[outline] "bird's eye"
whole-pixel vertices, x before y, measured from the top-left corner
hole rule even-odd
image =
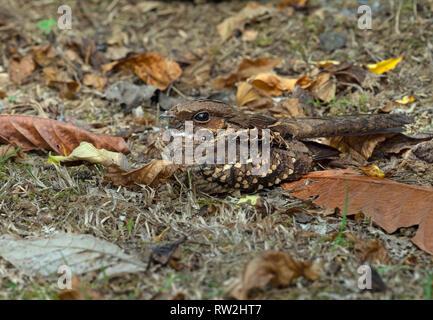
[[[208,112],[200,112],[196,114],[193,119],[198,122],[204,123],[209,121],[210,120],[210,116]]]

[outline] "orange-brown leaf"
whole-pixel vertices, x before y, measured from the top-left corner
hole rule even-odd
[[[56,67],[46,67],[44,69],[45,81],[47,85],[57,88],[60,92],[60,97],[68,99],[73,99],[76,93],[80,90],[81,86],[77,81],[73,80],[68,76],[66,72],[61,70]]]
[[[156,160],[138,169],[130,171],[123,169],[118,166],[114,165],[109,166],[108,171],[104,179],[111,182],[117,186],[121,186],[132,187],[141,184],[143,184],[155,187],[164,182],[178,169],[177,165],[169,161],[163,160]]]
[[[27,55],[20,60],[19,61],[13,60],[10,61],[9,74],[10,80],[15,83],[17,84],[21,84],[22,83],[32,74],[36,67],[35,63],[31,55]]]
[[[356,214],[361,211],[370,216],[375,222],[390,234],[399,228],[419,225],[418,231],[412,241],[423,250],[433,254],[433,189],[398,183],[390,180],[363,176],[351,170],[326,170],[317,172],[311,172],[300,180],[282,185],[283,189],[292,191],[291,195],[304,200],[317,196],[313,201],[317,205],[327,208],[343,208],[345,204],[346,186],[348,187],[348,215]]]
[[[130,152],[128,147],[123,138],[93,133],[72,125],[55,120],[25,115],[0,115],[0,142],[21,145],[23,151],[39,148],[46,150],[51,150],[61,155],[68,154],[82,142],[85,141],[92,143],[96,148],[125,153],[126,154]]]
[[[319,278],[319,276],[315,270],[317,265],[312,266],[311,262],[301,262],[295,261],[288,253],[277,251],[265,251],[261,256],[254,258],[247,263],[244,270],[241,282],[237,282],[230,288],[228,290],[232,296],[238,299],[248,299],[249,291],[254,288],[262,288],[268,285],[276,287],[288,286],[292,280],[300,276],[303,276],[311,280],[315,280]]]
[[[233,88],[237,82],[245,80],[250,77],[257,74],[270,71],[271,70],[282,62],[282,59],[266,58],[260,58],[253,60],[247,59],[249,58],[244,58],[238,66],[237,71],[225,77],[218,77],[213,83],[214,88]]]
[[[80,279],[75,275],[72,279],[72,283],[71,289],[63,289],[58,295],[59,300],[101,300],[100,294],[94,290],[91,289],[80,281]]]
[[[262,73],[252,77],[248,80],[253,86],[259,89],[264,93],[268,95],[275,95],[279,96],[285,91],[293,91],[298,80],[298,78],[289,78],[281,77],[275,74],[267,73]]]
[[[102,67],[102,72],[105,73],[116,67],[135,73],[140,78],[148,85],[152,85],[161,90],[165,90],[169,84],[173,82],[181,76],[182,70],[176,62],[155,53],[148,53],[126,58],[107,64]]]

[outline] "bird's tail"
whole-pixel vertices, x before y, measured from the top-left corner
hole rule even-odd
[[[279,132],[282,136],[286,137],[290,136],[297,139],[313,138],[318,137],[349,136],[363,135],[368,134],[391,133],[404,131],[404,125],[412,122],[406,116],[397,114],[367,114],[365,115],[359,115],[339,116],[320,118],[305,118],[283,119],[278,121],[270,126],[274,130]]]

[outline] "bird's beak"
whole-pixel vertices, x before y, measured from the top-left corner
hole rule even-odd
[[[168,110],[166,111],[159,116],[160,121],[162,119],[172,118],[175,118],[175,114],[172,112],[174,111]]]

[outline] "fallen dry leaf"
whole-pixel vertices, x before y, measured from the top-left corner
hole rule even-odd
[[[367,65],[367,68],[370,72],[378,74],[382,74],[390,70],[394,69],[399,62],[405,57],[401,56],[397,58],[393,58],[379,62],[375,64],[371,64]]]
[[[213,56],[208,55],[204,55],[200,60],[193,63],[184,69],[181,79],[181,83],[182,82],[192,87],[197,87],[201,86],[205,84],[209,81],[210,77],[211,70],[214,62]]]
[[[73,276],[71,282],[72,289],[63,289],[58,295],[59,300],[101,300],[100,294],[94,290],[83,284],[77,276]]]
[[[325,144],[329,145],[335,148],[341,152],[350,154],[353,159],[361,163],[364,162],[370,158],[377,144],[384,141],[388,138],[393,136],[395,134],[392,133],[388,134],[376,134],[356,136],[333,137],[322,139]]]
[[[95,68],[99,68],[110,61],[105,56],[104,52],[98,50],[95,40],[90,38],[79,38],[81,39],[68,38],[66,45],[77,53],[82,59],[84,63],[89,65]]]
[[[241,82],[237,87],[237,95],[236,93],[237,102],[238,106],[242,106],[248,103],[249,102],[259,99],[261,96],[254,87],[250,84],[246,82]]]
[[[36,46],[32,48],[33,52],[33,57],[37,64],[41,67],[45,67],[47,66],[56,60],[57,52],[53,49],[51,45],[45,45],[43,46]]]
[[[235,15],[231,17],[227,18],[221,23],[217,25],[217,31],[221,38],[221,41],[224,42],[230,38],[238,30],[243,31],[245,24],[252,21],[269,14],[273,9],[270,7],[260,5],[255,2],[249,2],[245,8],[244,8]]]
[[[332,77],[332,73],[328,72],[320,72],[313,80],[311,84],[307,89],[312,93],[314,97],[326,102],[329,102],[335,98],[336,88],[336,81]]]
[[[124,169],[128,169],[129,167],[128,162],[124,154],[118,152],[114,152],[108,151],[104,149],[98,149],[94,147],[91,143],[85,142],[81,142],[79,146],[74,149],[68,156],[50,156],[50,161],[56,163],[63,163],[80,162],[84,161],[96,164],[100,164],[105,166],[116,165]]]
[[[376,165],[368,165],[370,166],[361,167],[363,166],[359,167],[367,176],[371,177],[384,178],[385,176],[385,175],[380,168]]]
[[[74,99],[77,92],[80,90],[81,86],[77,81],[73,80],[68,76],[66,72],[57,68],[58,67],[50,66],[52,67],[47,67],[43,69],[45,77],[45,81],[47,85],[57,88],[60,92],[60,97],[68,99]]]
[[[433,163],[433,140],[429,141],[426,141],[418,144],[411,148],[410,152],[418,159],[419,159],[428,163]]]
[[[361,211],[370,216],[373,221],[390,233],[401,227],[406,227],[418,225],[418,230],[412,241],[423,250],[433,254],[433,189],[398,183],[390,180],[363,176],[351,170],[324,170],[326,171],[311,172],[300,180],[282,185],[283,190],[290,190],[292,196],[305,200],[317,197],[313,201],[317,206],[328,208],[338,208],[343,209],[345,202],[346,188],[348,188],[348,215],[356,214]]]
[[[83,80],[83,84],[86,86],[90,86],[96,88],[98,91],[103,92],[104,90],[104,88],[107,82],[107,80],[105,77],[101,76],[96,73],[88,73],[84,75]]]
[[[387,251],[382,242],[378,239],[368,242],[368,243],[361,239],[349,233],[344,233],[345,238],[349,239],[355,243],[354,249],[356,257],[360,260],[361,263],[365,262],[385,264],[386,265],[391,263],[391,259]]]
[[[0,115],[0,142],[22,146],[23,151],[40,148],[46,150],[51,150],[60,155],[70,154],[83,140],[92,143],[96,148],[125,153],[126,154],[130,152],[129,148],[123,138],[93,133],[87,131],[75,126],[55,120],[33,116],[21,115]]]
[[[107,64],[102,67],[102,72],[106,73],[114,68],[118,68],[129,71],[134,73],[148,85],[152,85],[161,90],[165,90],[169,84],[173,82],[181,76],[182,70],[176,62],[155,53],[147,53],[126,58]]]
[[[269,110],[272,116],[276,118],[300,118],[305,117],[304,109],[298,98],[288,98],[286,99],[281,101],[273,108]]]
[[[384,141],[379,143],[375,149],[375,152],[392,153],[397,154],[405,150],[410,149],[419,144],[433,139],[433,133],[423,132],[425,133],[419,133],[415,135],[407,135],[400,133],[398,133],[389,137]]]
[[[257,38],[258,34],[258,31],[256,30],[245,30],[242,35],[242,40],[245,41],[253,41]]]
[[[281,8],[289,6],[304,7],[305,7],[308,1],[309,0],[283,0],[276,4],[276,6],[279,8]]]
[[[395,103],[399,104],[404,105],[412,103],[415,99],[414,96],[405,96],[402,99],[396,100],[395,99]]]
[[[297,262],[288,254],[284,252],[274,251],[265,251],[262,255],[249,261],[245,266],[241,282],[237,281],[227,288],[228,293],[236,299],[248,299],[249,291],[255,288],[262,288],[268,285],[275,287],[281,287],[289,285],[293,279],[303,276],[311,280],[317,280],[319,277],[318,271],[320,264],[313,265],[309,262]]]
[[[213,83],[214,88],[234,88],[237,82],[245,80],[250,77],[254,75],[269,71],[280,64],[282,61],[282,59],[266,58],[260,58],[253,60],[246,58],[243,59],[238,66],[237,71],[225,77],[218,77]]]
[[[268,95],[273,95],[280,96],[284,91],[288,91],[292,92],[297,84],[298,78],[289,78],[281,77],[275,74],[267,73],[261,73],[249,78],[248,81],[249,83],[262,92]]]
[[[32,56],[30,55],[26,55],[26,56],[17,61],[18,60],[14,60],[14,59],[10,61],[9,72],[9,76],[10,80],[16,84],[20,85],[26,81],[31,74],[32,74],[36,67],[35,63]]]
[[[105,176],[104,179],[111,182],[117,186],[121,185],[122,186],[131,187],[142,184],[151,186],[152,187],[156,187],[160,184],[165,182],[179,167],[175,164],[166,160],[156,160],[138,169],[128,171],[117,166],[113,165],[108,167],[108,171]]]
[[[0,236],[0,256],[4,259],[8,261],[25,274],[29,276],[34,276],[38,275],[47,276],[56,275],[59,267],[66,264],[71,270],[72,274],[77,275],[104,268],[104,273],[100,273],[100,277],[106,276],[109,277],[119,275],[125,273],[145,271],[146,266],[141,260],[133,256],[126,254],[116,245],[104,240],[95,237],[91,235],[81,234],[75,234],[59,233],[50,238],[36,238],[28,240],[24,240],[17,236],[8,234]]]

